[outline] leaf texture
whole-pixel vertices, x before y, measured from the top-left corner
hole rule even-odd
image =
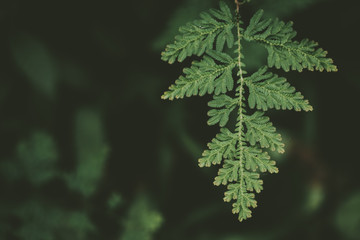
[[[207,104],[211,107],[216,108],[209,111],[208,110],[208,115],[210,118],[208,121],[208,125],[214,125],[218,123],[220,127],[224,127],[227,123],[228,122],[230,113],[236,108],[237,104],[237,99],[234,99],[224,94],[222,95],[214,96],[214,100],[211,101]]]
[[[297,33],[292,29],[293,22],[288,22],[286,23],[277,19],[262,19],[263,14],[263,10],[259,10],[252,18],[249,25],[244,33],[244,38],[249,41],[254,41],[263,44],[268,51],[268,63],[269,67],[275,67],[279,69],[281,68],[286,71],[292,70],[296,70],[300,72],[304,69],[315,70],[321,71],[325,70],[329,72],[337,71],[337,67],[333,64],[333,60],[327,57],[327,52],[321,48],[318,48],[318,43],[315,42],[308,39],[304,39],[300,41],[294,41],[293,39]]]
[[[216,95],[232,90],[234,86],[234,81],[232,75],[232,71],[236,64],[236,61],[226,54],[213,51],[209,51],[209,55],[204,56],[202,60],[193,62],[192,67],[183,69],[184,75],[179,77],[174,84],[169,87],[169,91],[165,92],[162,97],[164,99],[170,99],[188,97],[198,95],[202,96],[207,93],[209,94],[213,93]],[[223,61],[219,64],[211,57],[215,56]]]
[[[256,111],[253,115],[249,116],[245,116],[245,122],[247,129],[246,136],[246,140],[253,146],[258,142],[262,148],[270,148],[272,151],[276,151],[280,153],[284,153],[284,144],[282,143],[282,139],[280,134],[276,133],[276,129],[270,121],[268,117],[264,116],[264,112]]]
[[[270,72],[267,72],[267,67],[263,67],[249,77],[246,78],[246,84],[249,89],[249,96],[248,101],[250,108],[255,108],[266,111],[270,108],[281,109],[286,110],[286,109],[298,111],[304,110],[305,111],[312,111],[313,109],[308,100],[304,100],[303,94],[302,96],[300,92],[295,92],[295,88],[290,85],[286,80],[286,79]]]
[[[203,166],[210,167],[212,163],[213,165],[221,163],[223,158],[228,159],[233,159],[235,155],[236,149],[236,141],[237,143],[236,135],[228,130],[227,128],[222,128],[219,134],[217,134],[215,138],[208,145],[209,149],[204,151],[202,155],[202,158],[199,159],[199,166],[201,167],[205,167]]]
[[[244,150],[244,155],[246,160],[245,167],[248,170],[255,171],[259,170],[261,172],[277,173],[278,169],[275,165],[275,161],[270,160],[270,157],[267,152],[264,152],[260,149],[256,147],[246,147]]]
[[[180,35],[176,35],[174,43],[167,45],[165,50],[162,54],[162,60],[172,63],[176,61],[182,62],[185,58],[194,54],[198,56],[202,55],[207,49],[212,49],[214,44],[216,44],[216,49],[222,52],[225,42],[230,49],[233,45],[234,41],[234,37],[232,33],[232,29],[234,26],[233,18],[229,7],[221,1],[220,4],[220,10],[212,9],[207,12],[204,12],[200,15],[201,19],[189,23],[179,29]]]

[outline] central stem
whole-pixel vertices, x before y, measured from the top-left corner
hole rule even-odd
[[[241,30],[240,25],[239,2],[236,0],[234,1],[237,5],[236,17],[237,31],[238,43],[237,41],[238,47],[238,62],[237,62],[239,70],[239,78],[240,76],[239,85],[240,83],[239,90],[239,109],[238,123],[239,153],[239,160],[240,168],[239,173],[240,195],[244,196],[243,195],[244,189],[244,165],[243,160],[244,162],[243,155],[243,133],[242,135],[243,127],[243,118],[244,120],[243,111],[243,100],[244,82],[242,66],[241,57]]]

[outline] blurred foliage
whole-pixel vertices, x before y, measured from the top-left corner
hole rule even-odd
[[[22,239],[33,240],[76,239],[82,240],[83,239],[87,239],[87,232],[95,230],[93,225],[85,214],[80,212],[71,212],[52,206],[47,206],[38,202],[30,201],[16,210],[16,214],[22,222],[26,223],[18,230],[17,235]]]
[[[45,95],[52,98],[55,93],[55,90],[58,78],[57,73],[56,64],[49,51],[44,44],[39,40],[29,35],[23,34],[17,34],[11,42],[11,49],[13,56],[14,60],[18,67],[23,73],[27,78],[34,88]]]
[[[120,206],[123,202],[123,200],[120,194],[115,192],[113,193],[112,194],[108,200],[108,207],[112,210],[113,210]]]
[[[321,207],[321,203],[322,204],[325,197],[324,195],[324,191],[323,186],[319,185],[313,185],[308,188],[308,192],[306,198],[304,202],[304,208],[305,212],[310,213],[312,213]]]
[[[360,192],[356,192],[347,198],[339,207],[336,214],[335,222],[336,226],[341,232],[344,238],[349,239],[359,239],[360,235]]]
[[[154,239],[153,235],[158,229],[161,226],[163,219],[160,213],[155,210],[153,210],[148,199],[143,196],[138,196],[134,201],[129,209],[127,216],[125,220],[123,220],[123,225],[124,229],[122,234],[119,240],[149,240]]]
[[[56,173],[56,168],[55,164],[57,160],[58,156],[54,141],[50,136],[41,132],[37,132],[32,135],[30,139],[26,141],[20,142],[17,147],[17,154],[20,164],[23,168],[25,174],[30,181],[34,184],[39,184],[47,181],[53,177]]]
[[[86,196],[93,194],[102,175],[104,166],[108,153],[108,148],[104,141],[103,131],[102,127],[103,127],[100,116],[97,112],[87,109],[83,109],[77,112],[75,122],[75,138],[77,165],[74,173],[66,176],[67,182],[70,188],[75,189]]]
[[[358,179],[357,142],[355,138],[359,130],[356,102],[360,91],[356,68],[359,37],[355,35],[359,19],[357,3],[353,1],[317,0],[258,0],[242,5],[241,9],[245,22],[261,6],[268,15],[294,20],[300,35],[306,32],[329,50],[341,70],[336,76],[307,74],[301,81],[295,74],[287,76],[314,104],[314,112],[307,116],[291,112],[271,112],[271,118],[278,126],[287,144],[286,155],[281,161],[279,174],[274,178],[267,178],[259,201],[266,203],[261,206],[251,222],[238,224],[226,205],[221,203],[220,190],[213,189],[211,176],[216,173],[216,169],[198,170],[197,163],[200,151],[216,132],[216,128],[205,127],[207,116],[206,100],[194,98],[182,102],[164,103],[159,97],[166,86],[181,74],[181,65],[168,68],[160,61],[160,51],[176,34],[179,26],[196,18],[200,12],[218,4],[218,0],[148,1],[53,1],[0,0],[0,24],[2,28],[0,69],[0,239],[9,240],[38,239],[104,239],[109,240],[122,239],[125,235],[139,237],[145,231],[150,239],[156,240],[311,239],[359,239],[357,220],[356,192],[360,187]],[[247,67],[252,70],[263,63],[255,60],[265,56],[262,48],[246,46]],[[131,223],[137,223],[140,228],[134,228]]]
[[[51,136],[44,132],[38,131],[31,135],[29,139],[20,141],[17,146],[16,151],[16,158],[10,161],[2,162],[2,171],[4,175],[9,179],[13,180],[21,178],[25,178],[35,185],[38,185],[47,181],[54,177],[57,173],[56,164],[58,157],[57,150],[54,141]]]

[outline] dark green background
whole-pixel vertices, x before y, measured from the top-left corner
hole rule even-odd
[[[360,239],[359,123],[360,65],[358,28],[360,17],[357,1],[313,0],[254,0],[240,9],[245,24],[257,9],[264,8],[266,15],[294,21],[299,38],[308,37],[319,42],[320,46],[327,50],[339,68],[338,73],[302,72],[281,73],[309,99],[314,108],[312,113],[273,110],[269,112],[273,122],[284,137],[287,147],[285,156],[275,155],[281,173],[264,177],[264,191],[257,196],[259,207],[254,210],[253,217],[241,224],[231,212],[231,205],[222,201],[224,187],[214,187],[212,183],[218,168],[200,169],[196,163],[206,145],[218,131],[218,127],[206,126],[209,97],[195,97],[171,102],[161,100],[160,96],[191,61],[170,65],[160,60],[160,53],[166,43],[171,42],[179,26],[196,18],[201,11],[217,6],[217,0],[151,1],[140,0],[136,1],[39,1],[1,0],[0,8],[0,239],[53,240],[58,239],[185,240],[330,239]],[[264,64],[266,56],[261,47],[247,45],[244,53],[249,73]]]

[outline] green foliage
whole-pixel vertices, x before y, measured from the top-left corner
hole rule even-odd
[[[55,65],[54,59],[49,51],[43,43],[39,40],[31,36],[20,34],[12,39],[11,44],[11,51],[14,60],[18,67],[23,73],[29,81],[32,86],[41,93],[51,98],[55,93],[56,86],[58,81],[58,71]]]
[[[28,179],[33,185],[38,186],[48,181],[57,175],[56,165],[58,158],[58,154],[56,145],[53,139],[48,133],[41,131],[35,131],[30,137],[19,142],[16,148],[16,159],[9,161],[5,161],[1,163],[1,170],[3,175],[9,180]]]
[[[228,122],[230,113],[236,108],[237,103],[236,99],[234,99],[224,94],[222,95],[214,95],[214,100],[210,101],[207,106],[209,106],[216,109],[209,110],[208,115],[210,118],[208,122],[209,125],[213,125],[219,123],[220,127],[224,127],[227,123]]]
[[[304,39],[300,41],[292,41],[296,34],[292,27],[293,23],[291,22],[286,23],[277,19],[262,19],[263,14],[263,10],[259,10],[251,19],[249,25],[242,36],[248,41],[255,41],[265,46],[268,51],[268,64],[270,68],[274,66],[279,69],[281,68],[286,71],[293,70],[301,71],[306,68],[312,71],[315,70],[321,71],[325,70],[329,72],[338,70],[331,59],[326,57],[327,52],[321,48],[318,48],[318,43],[315,42],[308,39]]]
[[[350,240],[354,239],[354,240],[359,238],[360,234],[360,192],[357,192],[352,195],[343,203],[341,205],[338,209],[335,218],[335,224],[338,229],[342,234],[344,238],[342,239],[350,239]]]
[[[200,56],[208,49],[212,49],[214,43],[216,43],[216,49],[221,52],[226,41],[228,47],[232,47],[235,40],[231,31],[234,26],[233,18],[230,9],[225,4],[221,4],[220,10],[213,9],[207,12],[200,13],[201,19],[187,24],[184,26],[179,28],[179,32],[183,35],[177,35],[173,44],[167,45],[166,49],[162,54],[162,60],[172,63],[176,61],[182,62],[185,58],[194,54]]]
[[[20,162],[23,168],[25,174],[28,178],[33,184],[39,184],[44,182],[50,179],[56,174],[55,169],[55,164],[57,160],[58,156],[54,141],[48,134],[41,132],[36,132],[31,136],[29,140],[21,142],[19,144],[17,147],[17,155]]]
[[[236,150],[235,146],[237,141],[236,136],[237,135],[231,132],[226,128],[221,128],[220,133],[215,136],[217,137],[213,139],[211,143],[208,144],[209,150],[205,150],[202,155],[203,157],[199,159],[199,166],[201,167],[205,167],[203,166],[210,167],[212,163],[213,164],[220,164],[223,158],[227,158],[230,159],[234,157],[235,155]]]
[[[198,95],[202,96],[207,93],[209,94],[214,93],[216,95],[230,91],[233,89],[234,83],[232,76],[232,71],[237,62],[228,55],[224,53],[213,51],[207,51],[207,55],[199,62],[195,61],[190,68],[185,68],[184,71],[185,76],[180,76],[178,80],[176,80],[175,84],[170,86],[169,91],[165,92],[162,98],[165,99],[183,98],[185,96],[189,97],[191,96]],[[215,59],[220,61],[223,64],[216,64]]]
[[[304,211],[303,212],[311,214],[312,213],[319,209],[324,201],[325,197],[325,190],[323,186],[319,184],[312,184],[307,190],[306,196],[306,200],[304,202],[304,208],[303,206]]]
[[[81,212],[70,211],[45,204],[41,204],[35,201],[29,201],[28,203],[22,206],[16,211],[16,216],[24,223],[18,230],[17,234],[20,239],[35,240],[52,240],[57,239],[61,240],[70,239],[79,239],[77,240],[87,239],[88,233],[94,231],[94,227],[85,213]]]
[[[153,235],[160,227],[162,223],[163,219],[160,213],[152,208],[149,200],[145,196],[139,195],[130,208],[128,212],[127,218],[123,222],[124,229],[122,234],[119,240],[149,240],[153,239]]]
[[[112,210],[116,209],[118,207],[123,203],[123,199],[121,195],[118,193],[114,192],[114,194],[113,192],[108,200],[107,204],[109,209]]]
[[[97,187],[98,182],[102,176],[104,165],[108,155],[108,148],[105,142],[102,122],[99,113],[95,111],[87,109],[82,109],[76,114],[75,125],[75,141],[77,150],[76,155],[78,162],[75,172],[65,176],[69,187],[80,192],[87,197],[93,194]]]
[[[277,151],[280,153],[284,153],[284,145],[282,141],[281,135],[276,133],[276,129],[269,120],[269,118],[265,116],[263,112],[257,111],[253,115],[249,116],[245,115],[245,120],[244,120],[247,130],[246,136],[246,140],[253,146],[258,142],[262,148],[269,148],[273,151]]]
[[[300,92],[295,92],[295,88],[288,83],[285,78],[276,76],[277,75],[267,71],[267,67],[264,67],[249,77],[245,78],[245,83],[249,89],[249,94],[248,103],[250,108],[255,108],[255,107],[259,110],[267,111],[269,108],[273,108],[287,110],[285,109],[300,111],[302,110],[307,111],[312,111],[313,108],[310,106],[308,100],[304,100],[304,98]]]
[[[286,79],[270,72],[267,67],[281,68],[286,71],[293,70],[301,71],[305,69],[323,71],[333,71],[337,70],[331,59],[326,57],[327,52],[318,47],[317,43],[306,39],[299,41],[293,40],[296,35],[291,22],[285,23],[277,19],[262,19],[263,11],[258,11],[252,18],[245,30],[241,27],[242,23],[238,11],[234,18],[229,8],[225,3],[220,2],[220,10],[213,9],[201,14],[201,19],[188,24],[179,30],[182,35],[176,36],[174,44],[169,44],[162,54],[162,59],[172,64],[177,58],[179,62],[194,54],[198,56],[204,55],[200,61],[193,61],[191,68],[184,68],[184,75],[179,77],[161,98],[170,99],[188,97],[197,95],[201,96],[207,93],[215,95],[208,105],[212,108],[208,113],[209,119],[208,124],[213,125],[217,124],[221,127],[220,132],[208,145],[208,149],[204,151],[199,161],[199,167],[209,166],[223,163],[214,181],[215,185],[227,185],[224,201],[228,202],[233,201],[233,213],[239,214],[239,220],[243,221],[251,216],[251,209],[257,206],[254,192],[258,193],[263,190],[263,182],[260,178],[260,172],[278,173],[277,167],[267,152],[261,149],[268,148],[279,153],[284,153],[284,146],[281,136],[263,112],[273,108],[286,110],[311,111],[312,107],[307,100],[288,83]],[[244,70],[242,40],[259,43],[268,50],[268,64],[249,76]],[[237,108],[237,120],[234,132],[227,126],[230,115]],[[247,110],[256,109],[252,114],[248,114]],[[224,52],[225,41],[229,50]],[[231,30],[236,26],[236,31]]]

